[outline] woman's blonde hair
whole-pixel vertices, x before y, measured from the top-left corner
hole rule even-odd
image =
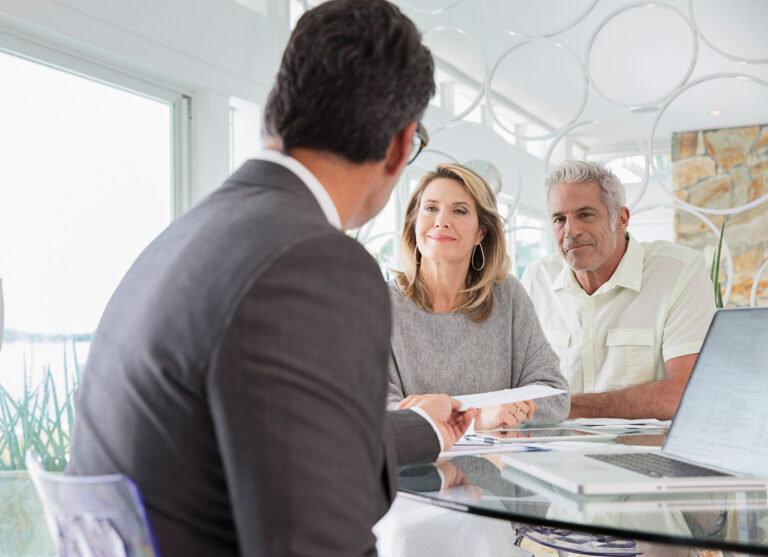
[[[411,194],[407,205],[400,243],[400,258],[403,270],[394,272],[396,283],[403,294],[425,311],[432,311],[432,295],[428,286],[419,272],[415,226],[423,193],[429,184],[436,179],[443,178],[454,180],[461,185],[474,201],[480,227],[485,233],[481,243],[485,262],[479,270],[474,269],[481,266],[479,253],[474,253],[467,273],[464,292],[468,294],[467,299],[453,311],[467,314],[474,322],[481,322],[489,316],[493,308],[493,289],[495,284],[501,282],[509,272],[510,262],[507,252],[502,219],[498,212],[494,193],[484,179],[471,170],[461,165],[444,163],[437,166],[436,170],[428,172],[422,176],[417,186]]]

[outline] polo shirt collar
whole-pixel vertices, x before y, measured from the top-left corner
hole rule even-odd
[[[559,256],[562,267],[560,272],[555,279],[552,287],[553,291],[564,290],[568,292],[574,293],[582,289],[576,280],[574,274],[563,258]]]
[[[644,256],[644,247],[628,233],[629,241],[625,253],[613,274],[594,294],[598,294],[608,291],[615,287],[623,287],[640,292],[641,287]],[[572,294],[586,294],[576,279],[574,273],[561,257],[562,269],[555,279],[552,286],[553,291],[563,290]]]

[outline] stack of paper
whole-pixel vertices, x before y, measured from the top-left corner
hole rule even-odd
[[[669,428],[671,421],[661,421],[653,418],[641,419],[594,418],[580,418],[571,420],[562,423],[565,425],[596,430],[610,431],[614,433],[624,435],[628,434],[649,433],[663,433],[665,429]]]

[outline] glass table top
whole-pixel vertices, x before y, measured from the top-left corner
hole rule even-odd
[[[555,526],[569,529],[658,542],[768,555],[768,495],[765,491],[717,492],[673,494],[590,496],[574,494],[504,465],[500,452],[477,456],[460,456],[426,465],[399,468],[399,490],[410,498],[460,511],[528,524]],[[615,438],[613,442],[634,445],[662,445],[665,435],[660,431],[655,434],[634,435]]]

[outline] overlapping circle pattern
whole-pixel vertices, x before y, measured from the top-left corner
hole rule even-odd
[[[535,5],[529,0],[484,0],[484,4],[494,19],[506,31],[511,35],[526,37],[550,37],[563,33],[576,25],[592,11],[599,0],[570,0],[565,4],[556,0],[536,0],[535,7],[540,11],[533,17],[523,18],[519,15],[529,13],[528,9]],[[542,13],[548,14],[545,18],[537,17]]]
[[[676,8],[661,2],[638,2],[624,6],[611,13],[598,24],[591,36],[586,54],[585,67],[592,86],[596,92],[609,100],[626,108],[631,109],[654,107],[665,100],[677,88],[685,84],[692,74],[698,54],[698,44],[695,29],[686,16]],[[658,97],[635,100],[622,99],[618,92],[609,93],[606,89],[614,81],[627,81],[630,89],[639,89],[644,84],[636,82],[631,73],[637,70],[623,56],[613,56],[613,71],[603,75],[596,74],[591,70],[596,53],[596,46],[604,33],[608,32],[618,19],[630,17],[636,18],[632,30],[643,38],[645,50],[642,57],[654,63],[654,56],[649,55],[649,45],[659,39],[653,33],[679,33],[681,24],[688,33],[691,52],[682,74],[675,77],[677,82]],[[658,20],[670,17],[678,23],[678,29],[672,29],[671,21],[666,21],[667,25],[664,31],[659,30]],[[678,52],[655,52],[655,58],[662,56],[669,59],[678,56]],[[626,42],[629,38],[614,36],[609,45],[619,40]],[[620,68],[626,69],[627,75],[619,74]],[[611,48],[604,48],[599,50],[606,53]],[[662,76],[656,76],[655,82]]]
[[[510,48],[499,57],[489,73],[484,89],[487,105],[491,115],[498,125],[508,132],[516,135],[518,139],[531,140],[544,140],[552,138],[557,134],[558,130],[537,135],[528,135],[507,126],[498,116],[494,107],[496,103],[492,93],[499,88],[494,87],[495,80],[506,63],[514,57],[522,58],[523,57],[536,56],[538,48],[540,57],[546,48],[548,57],[558,56],[571,66],[572,72],[578,75],[577,84],[570,84],[578,90],[573,91],[575,100],[569,108],[573,111],[560,127],[564,127],[576,121],[582,113],[587,101],[589,86],[589,80],[585,68],[575,52],[564,44],[546,39],[531,39],[515,45]],[[531,82],[536,80],[529,78],[529,88]]]
[[[645,161],[640,191],[628,203],[633,210],[642,202],[651,175],[657,179],[669,197],[669,204],[640,207],[636,212],[661,207],[692,214],[717,236],[719,230],[707,215],[732,215],[746,211],[768,201],[768,193],[746,204],[725,209],[700,207],[679,199],[664,181],[655,165],[653,147],[662,118],[673,117],[675,101],[683,94],[704,83],[719,79],[748,80],[768,90],[768,82],[749,72],[750,65],[768,63],[768,49],[757,53],[753,44],[750,51],[736,51],[738,44],[718,44],[719,37],[713,32],[712,17],[703,17],[707,9],[724,10],[723,4],[713,0],[687,0],[687,10],[663,1],[640,2],[632,1],[622,3],[596,24],[584,23],[600,0],[569,0],[560,4],[555,0],[394,0],[414,14],[425,35],[445,30],[446,15],[459,4],[471,2],[479,6],[481,2],[500,32],[515,42],[493,59],[485,61],[485,79],[480,82],[479,92],[470,107],[446,122],[426,122],[431,138],[430,147],[447,155],[446,159],[463,161],[485,157],[502,172],[507,192],[514,192],[515,204],[519,201],[523,180],[515,149],[501,136],[490,128],[461,120],[485,97],[488,114],[494,122],[516,138],[518,143],[550,140],[544,159],[544,170],[551,163],[559,143],[576,130],[597,123],[593,118],[579,120],[590,97],[596,94],[610,101],[618,110],[638,114],[655,112],[655,118],[648,120],[648,136],[640,137],[608,113],[601,123],[626,129],[626,134],[644,155]],[[606,76],[598,74],[590,64],[595,57],[593,48],[611,34],[610,27],[617,19],[644,11],[643,23],[647,21],[649,12],[667,18],[666,26],[676,21],[691,58],[678,63],[679,75],[673,76],[676,83],[653,97],[638,100],[621,98],[606,90]],[[559,127],[545,134],[527,136],[516,127],[507,125],[495,114],[494,85],[506,61],[533,45],[559,48],[570,56],[583,77],[583,92],[577,92],[578,100],[570,117],[556,123]],[[716,73],[691,78],[703,45],[722,56],[725,67],[737,62],[739,71]],[[581,56],[567,46],[571,34],[591,24],[587,49]],[[726,265],[727,281],[724,303],[730,295],[733,279],[733,263],[728,245],[724,240],[723,251]],[[741,11],[741,15],[728,13],[729,18],[742,17],[746,25],[754,25],[746,11],[751,3],[764,0],[734,0],[733,11]],[[472,36],[479,33],[468,21],[465,28],[451,27],[450,32],[481,44],[480,37]],[[766,260],[754,279],[750,304],[755,305],[758,282],[768,268]],[[483,153],[477,152],[476,143],[465,138],[485,135]],[[536,23],[527,16],[538,11],[550,14]],[[397,188],[409,191],[413,180],[404,178]],[[649,41],[653,40],[654,29],[648,28]],[[456,139],[457,135],[465,135],[463,142]],[[526,63],[537,65],[535,57]],[[616,56],[621,56],[621,49],[617,48]],[[525,14],[518,19],[514,13]]]
[[[722,44],[723,38],[719,36],[720,42],[710,35],[711,28],[706,28],[701,18],[703,7],[711,10],[715,9],[710,18],[710,27],[715,27],[719,26],[725,29],[737,29],[747,24],[764,31],[765,20],[754,15],[762,0],[730,0],[726,2],[719,0],[688,0],[688,8],[691,18],[691,24],[702,41],[714,50],[733,61],[743,63],[768,63],[768,52],[761,50],[766,45],[749,45],[748,52],[746,45],[739,45]],[[739,34],[732,34],[732,38],[739,38]],[[759,53],[755,56],[754,48]],[[752,33],[744,33],[745,37]],[[764,32],[760,35],[765,37]]]

